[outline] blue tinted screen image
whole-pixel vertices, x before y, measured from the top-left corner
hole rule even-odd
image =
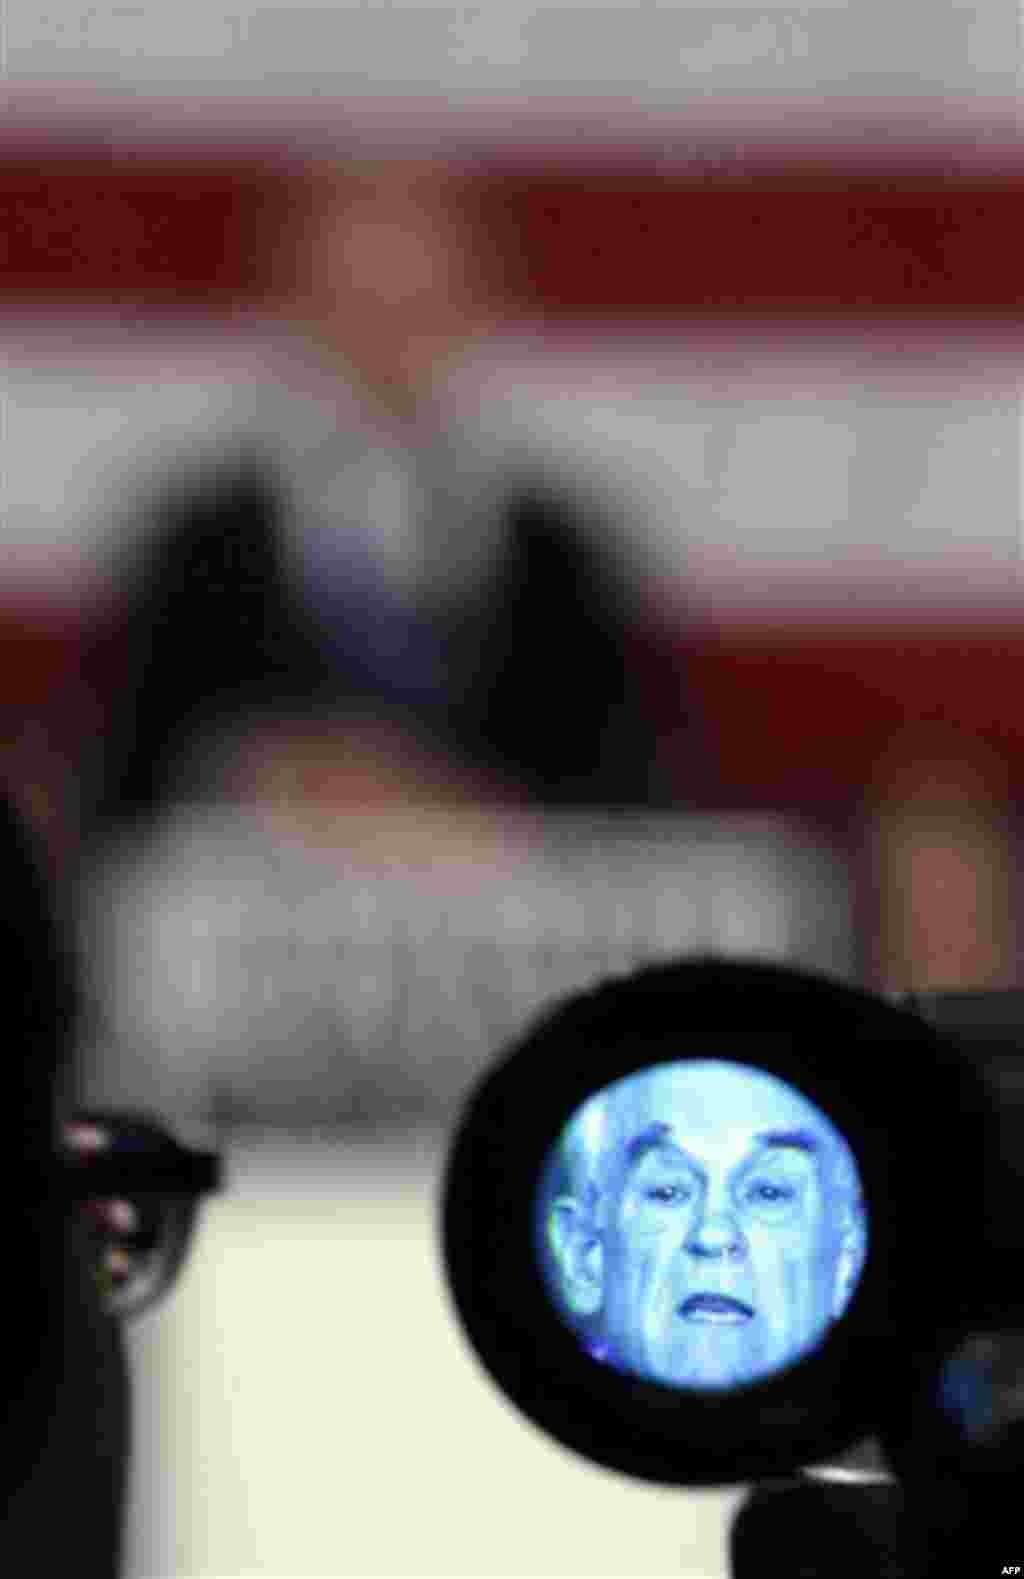
[[[869,1235],[861,1182],[851,1148],[824,1113],[793,1086],[759,1068],[723,1060],[691,1060],[653,1065],[597,1092],[572,1114],[544,1171],[535,1206],[540,1263],[552,1302],[594,1359],[651,1381],[689,1390],[723,1389],[754,1383],[783,1369],[817,1346],[848,1305],[864,1265]]]

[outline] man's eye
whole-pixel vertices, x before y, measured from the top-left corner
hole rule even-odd
[[[646,1198],[666,1204],[673,1204],[690,1199],[692,1192],[686,1185],[673,1184],[651,1187],[646,1192]]]
[[[758,1204],[777,1204],[790,1201],[795,1198],[795,1191],[789,1186],[762,1181],[758,1181],[749,1188],[747,1198]]]

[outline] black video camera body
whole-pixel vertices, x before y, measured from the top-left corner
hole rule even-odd
[[[644,970],[561,1004],[478,1084],[455,1136],[445,1177],[442,1234],[448,1280],[459,1320],[490,1376],[526,1417],[593,1462],[654,1482],[696,1486],[761,1483],[733,1530],[733,1568],[740,1579],[753,1557],[790,1576],[848,1572],[933,1576],[1001,1573],[1024,1561],[1024,1526],[1015,1528],[1014,1492],[1024,1461],[1024,1128],[1017,1117],[1024,1094],[1024,993],[940,994],[891,1002],[827,978],[778,966],[704,958]],[[877,1440],[892,1475],[871,1487],[817,1482],[803,1473]],[[813,1548],[797,1561],[794,1517]]]

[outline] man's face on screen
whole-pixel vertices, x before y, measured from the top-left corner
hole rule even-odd
[[[617,1143],[598,1210],[591,1266],[599,1277],[601,1322],[611,1360],[652,1379],[679,1386],[720,1387],[751,1381],[774,1372],[820,1340],[839,1308],[841,1264],[855,1225],[849,1201],[841,1202],[832,1183],[838,1142],[819,1111],[789,1087],[758,1070],[709,1062],[660,1066],[624,1082],[613,1095]]]

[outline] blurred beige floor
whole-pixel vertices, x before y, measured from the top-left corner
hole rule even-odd
[[[547,1439],[512,1411],[479,1368],[450,1314],[436,1247],[435,1218],[443,1150],[436,1131],[342,1146],[254,1134],[234,1138],[227,1149],[228,1190],[207,1212],[189,1265],[168,1304],[141,1319],[128,1338],[135,1383],[136,1445],[125,1579],[335,1576],[533,1576],[725,1579],[728,1523],[744,1492],[683,1492],[636,1483],[590,1466]]]

